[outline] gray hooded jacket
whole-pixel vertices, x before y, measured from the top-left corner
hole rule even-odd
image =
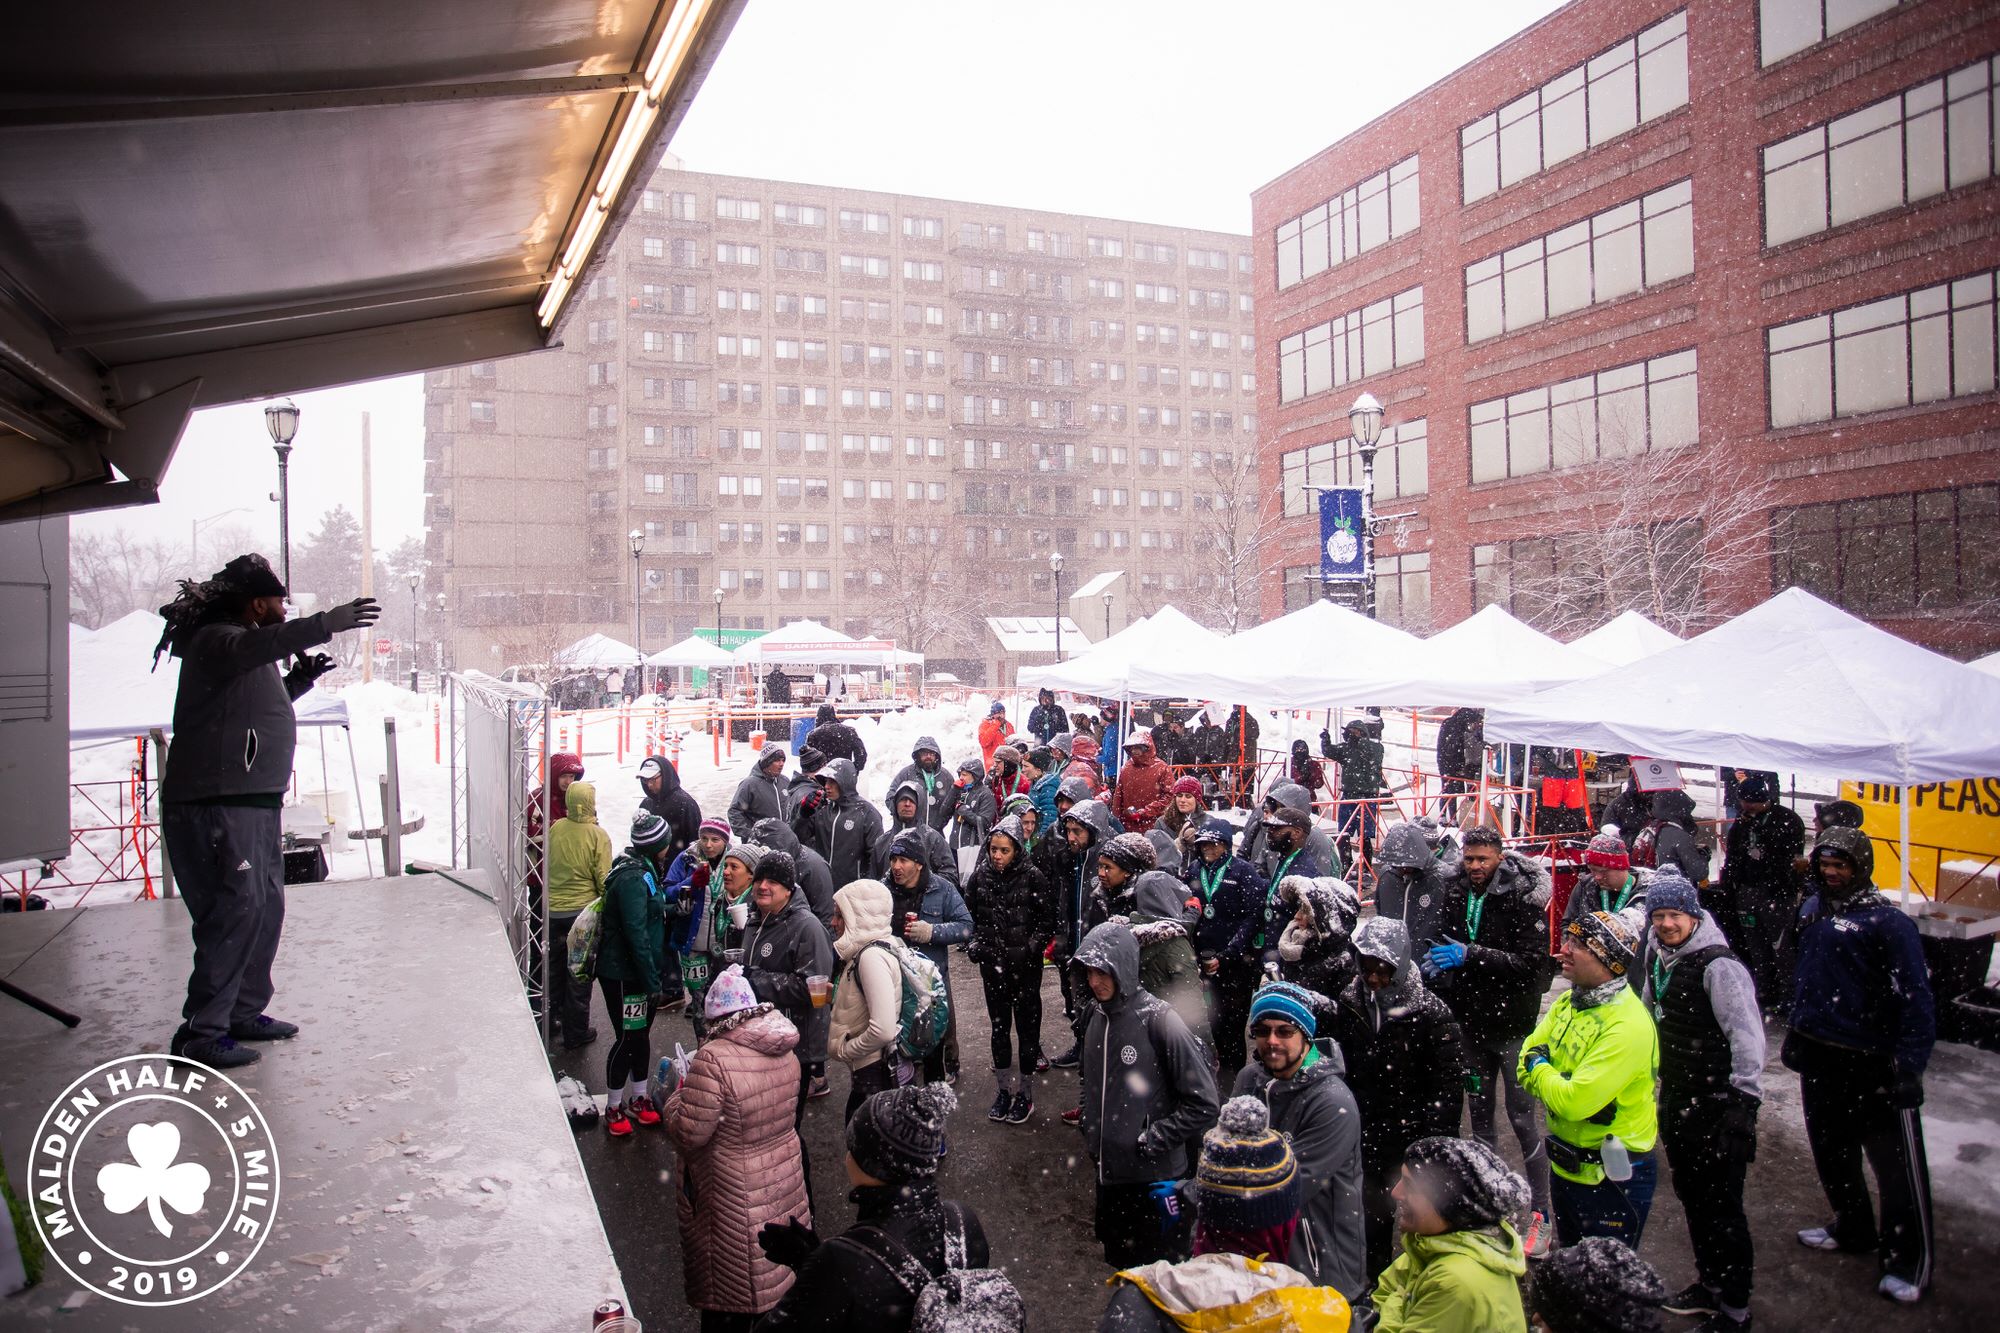
[[[797,867],[799,886],[805,894],[815,916],[830,928],[835,887],[828,864],[817,850],[803,845],[788,824],[778,819],[765,819],[758,822],[752,830],[752,841],[771,850],[784,852],[794,858]]]
[[[734,836],[741,841],[751,840],[752,829],[761,820],[768,818],[783,819],[787,808],[786,796],[789,784],[784,777],[781,763],[776,774],[766,775],[761,766],[773,758],[773,751],[765,750],[753,754],[750,772],[740,783],[728,808],[727,817]],[[778,750],[777,755],[781,759],[784,753]]]
[[[1406,821],[1388,827],[1383,834],[1377,860],[1378,878],[1376,897],[1377,916],[1398,918],[1407,926],[1412,940],[1436,943],[1443,938],[1447,867],[1438,860],[1418,824]]]
[[[1305,859],[1318,866],[1323,874],[1339,877],[1344,871],[1335,841],[1316,821],[1304,844]],[[1269,880],[1278,858],[1271,855],[1267,846],[1261,819],[1254,817],[1246,824],[1240,855]],[[1311,794],[1303,785],[1287,781],[1275,784],[1267,794],[1267,800],[1313,815]]]
[[[1299,1224],[1287,1262],[1321,1284],[1334,1287],[1351,1302],[1359,1299],[1367,1287],[1365,1231],[1362,1208],[1361,1114],[1348,1084],[1341,1048],[1328,1037],[1314,1041],[1318,1058],[1288,1079],[1277,1079],[1254,1060],[1238,1074],[1232,1095],[1256,1096],[1267,1103],[1271,1128],[1290,1140],[1302,1187]]]
[[[909,832],[921,841],[925,850],[925,862],[933,874],[956,882],[961,877],[955,853],[945,835],[923,818],[925,795],[921,778],[904,777],[892,785],[888,800],[890,823],[876,839],[872,854],[873,876],[886,882],[891,845],[899,834]],[[917,803],[918,817],[914,822],[906,824],[896,814],[897,801],[906,793]]]
[[[1187,1146],[1216,1122],[1219,1109],[1216,1084],[1205,1051],[1176,1012],[1163,1000],[1144,990],[1139,983],[1140,947],[1129,926],[1110,921],[1090,931],[1071,961],[1085,994],[1084,969],[1094,968],[1112,975],[1117,989],[1109,1003],[1093,1004],[1083,1039],[1081,1074],[1081,1126],[1101,1184],[1134,1184],[1183,1178],[1191,1174]]]
[[[893,815],[893,794],[907,782],[913,782],[917,789],[919,821],[939,831],[944,830],[955,811],[962,794],[954,784],[952,771],[943,766],[943,751],[934,736],[918,736],[912,747],[912,760],[897,771],[891,781],[890,788]],[[916,762],[917,753],[928,751],[939,756],[939,766],[928,775]]]
[[[829,761],[820,776],[835,783],[841,794],[838,802],[825,802],[813,813],[807,826],[798,830],[802,841],[816,849],[828,864],[836,889],[857,879],[872,877],[873,848],[883,829],[880,812],[858,794],[858,781],[853,763],[843,758]]]

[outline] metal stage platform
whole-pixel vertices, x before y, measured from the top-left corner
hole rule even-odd
[[[236,1278],[188,1304],[139,1309],[90,1292],[52,1261],[40,1287],[0,1304],[0,1327],[79,1330],[293,1328],[351,1331],[497,1329],[522,1332],[585,1329],[598,1302],[625,1294],[493,903],[438,875],[291,886],[272,1012],[304,1028],[298,1039],[265,1046],[262,1061],[232,1074],[267,1119],[283,1186],[262,1249]],[[174,900],[0,916],[0,976],[83,1017],[72,1031],[12,998],[0,997],[0,1146],[17,1193],[28,1196],[35,1137],[46,1111],[74,1080],[119,1057],[163,1052],[176,1027],[192,950],[184,907]],[[198,1240],[222,1225],[220,1192],[181,1226]],[[78,1180],[88,1137],[121,1139],[108,1111],[98,1134],[77,1136]],[[486,891],[477,871],[453,876]]]

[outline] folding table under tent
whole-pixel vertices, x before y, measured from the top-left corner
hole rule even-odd
[[[1625,610],[1604,625],[1577,638],[1569,646],[1587,653],[1612,666],[1625,666],[1658,652],[1679,645],[1683,640],[1636,611]]]
[[[1869,624],[1795,587],[1681,645],[1594,677],[1487,710],[1485,730],[1488,741],[1557,745],[1745,768],[1837,774],[1848,779],[1893,784],[1903,789],[1901,847],[1906,905],[1910,896],[1908,786],[2000,774],[2000,679],[1953,661]]]

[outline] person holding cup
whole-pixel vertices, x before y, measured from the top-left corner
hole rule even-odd
[[[816,1012],[806,978],[830,976],[835,968],[832,941],[803,894],[798,892],[796,862],[783,852],[766,851],[756,860],[751,891],[756,916],[742,940],[742,968],[759,1000],[773,1005],[802,1032],[808,1031]],[[810,1080],[809,1066],[802,1066],[794,1121],[802,1115]]]

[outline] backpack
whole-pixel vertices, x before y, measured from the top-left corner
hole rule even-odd
[[[567,934],[567,956],[571,977],[578,984],[587,988],[595,976],[602,935],[602,897],[599,896],[578,913]]]
[[[841,1238],[882,1264],[913,1301],[911,1333],[991,1333],[995,1330],[1026,1327],[1025,1303],[1002,1269],[967,1267],[968,1235],[963,1209],[955,1201],[942,1204],[946,1220],[943,1241],[944,1271],[935,1275],[913,1252],[886,1231],[870,1225],[857,1225]]]
[[[898,938],[890,937],[871,943],[868,947],[885,947],[897,961],[901,976],[900,1030],[896,1044],[901,1056],[913,1062],[922,1061],[941,1045],[950,1022],[950,1005],[945,979],[933,961]]]

